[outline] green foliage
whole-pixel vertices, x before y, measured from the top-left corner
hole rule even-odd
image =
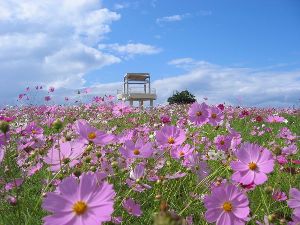
[[[174,96],[169,97],[167,101],[168,101],[169,104],[187,104],[194,103],[196,100],[194,95],[192,94],[187,90],[183,91],[180,92],[176,91],[176,93],[172,95]]]

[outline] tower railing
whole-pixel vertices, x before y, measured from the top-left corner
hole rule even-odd
[[[143,87],[130,87],[128,90],[128,94],[156,94],[156,90],[155,88],[151,88],[150,91],[147,87],[146,89]],[[117,92],[117,94],[127,94],[127,93],[126,89],[125,91],[121,89],[118,89]]]

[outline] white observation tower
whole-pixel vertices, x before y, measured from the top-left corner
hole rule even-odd
[[[129,101],[130,105],[133,106],[133,101],[138,101],[139,103],[139,107],[142,108],[144,107],[144,102],[146,101],[150,101],[150,106],[152,109],[153,105],[153,101],[157,98],[155,89],[151,88],[150,79],[150,74],[148,73],[127,73],[124,77],[123,91],[119,90],[118,91],[117,96],[118,100]]]

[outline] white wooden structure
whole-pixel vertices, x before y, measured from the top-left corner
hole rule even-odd
[[[146,101],[150,101],[150,106],[152,109],[153,105],[153,101],[157,98],[155,89],[151,88],[150,78],[150,74],[148,73],[127,73],[124,77],[123,91],[119,90],[118,91],[117,96],[118,100],[129,101],[130,105],[133,106],[133,101],[138,101],[139,103],[139,107],[142,108],[144,107],[144,102]]]

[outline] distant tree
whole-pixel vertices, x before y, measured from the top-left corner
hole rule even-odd
[[[186,91],[180,91],[182,92],[175,91],[177,92],[172,95],[174,96],[169,97],[167,101],[168,101],[169,104],[187,104],[194,103],[196,100],[194,95],[189,92],[190,91],[184,90]]]

